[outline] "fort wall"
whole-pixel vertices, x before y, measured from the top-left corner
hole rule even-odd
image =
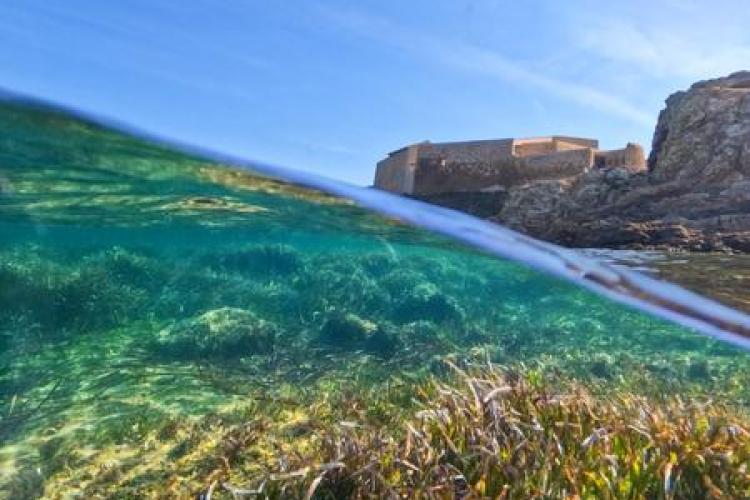
[[[513,154],[519,157],[524,157],[536,155],[549,154],[557,151],[556,145],[554,141],[544,140],[527,140],[525,141],[514,141]]]
[[[374,184],[381,189],[401,194],[409,194],[414,192],[414,181],[418,150],[418,145],[412,145],[393,152],[388,157],[377,164],[375,179]]]
[[[375,178],[375,186],[392,192],[421,196],[448,193],[497,191],[538,180],[555,180],[582,175],[591,168],[627,167],[635,171],[646,168],[645,156],[641,147],[630,143],[624,149],[608,151],[598,150],[598,140],[563,136],[553,136],[525,139],[507,139],[438,143],[422,142],[394,151],[385,159],[378,163]]]
[[[598,149],[598,140],[571,137],[565,136],[553,136],[551,137],[544,137],[520,139],[513,139],[513,155],[521,157],[549,154],[556,152],[585,148]]]
[[[594,165],[595,151],[591,148],[580,148],[563,151],[559,151],[553,154],[530,157],[524,159],[523,178],[524,182],[535,180],[546,180],[559,179],[581,175]]]
[[[597,149],[599,148],[599,141],[595,139],[581,138],[580,137],[562,136],[557,135],[552,137],[552,139],[557,142],[562,144],[563,143],[568,145],[579,146],[579,147]]]
[[[441,143],[423,143],[419,144],[419,158],[437,159],[449,163],[464,162],[474,164],[478,166],[489,163],[492,159],[511,156],[513,151],[513,139],[501,139],[497,140],[483,140],[459,142]]]
[[[603,151],[597,151],[595,156],[594,165],[598,168],[626,167],[634,171],[647,170],[645,154],[643,148],[637,144],[632,143],[628,143],[626,147],[622,149]]]
[[[582,174],[593,165],[594,150],[586,148],[522,158],[511,156],[497,158],[490,161],[445,161],[435,157],[419,158],[414,179],[414,190],[411,194],[420,195],[427,195],[440,193],[489,191],[526,183],[533,180],[546,180],[559,179]]]

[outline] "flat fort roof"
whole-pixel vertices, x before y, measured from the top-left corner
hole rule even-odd
[[[458,146],[466,144],[479,144],[491,142],[502,143],[512,142],[520,144],[537,142],[560,141],[567,141],[575,143],[585,143],[590,147],[599,148],[599,140],[586,137],[575,137],[568,135],[546,135],[548,136],[530,137],[507,137],[503,139],[481,139],[466,141],[432,142],[428,141],[416,142],[390,152],[387,156],[392,156],[407,150],[413,146],[420,146],[424,144],[433,144],[436,146],[449,146],[454,145]]]
[[[402,152],[410,147],[428,144],[432,144],[442,146],[489,143],[499,143],[508,142],[527,143],[553,141],[555,140],[587,143],[592,147],[598,147],[599,141],[595,139],[581,137],[558,135],[552,135],[550,136],[543,136],[519,138],[508,138],[486,139],[459,141],[453,141],[433,143],[427,140],[411,144],[389,152],[387,156],[392,156]]]

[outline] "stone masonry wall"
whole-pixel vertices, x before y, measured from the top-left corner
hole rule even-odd
[[[597,168],[604,168],[625,167],[634,172],[646,170],[646,158],[642,147],[633,143],[628,143],[626,147],[618,150],[602,151],[597,151],[595,157],[594,163]]]
[[[497,191],[534,181],[563,179],[584,174],[594,165],[603,168],[626,167],[632,171],[638,171],[645,168],[645,158],[641,147],[631,143],[624,149],[612,151],[599,151],[597,140],[560,136],[538,138],[486,140],[445,143],[422,142],[396,151],[377,164],[375,186],[392,192],[421,196],[441,193],[484,192]]]
[[[439,193],[462,192],[475,192],[496,190],[522,184],[534,180],[555,180],[582,174],[593,165],[594,152],[591,148],[586,148],[524,158],[512,157],[500,157],[492,161],[449,161],[438,156],[419,157],[414,179],[414,194],[419,196]]]
[[[529,140],[525,141],[514,141],[513,153],[515,156],[522,157],[537,155],[549,154],[557,151],[555,142],[552,140]]]
[[[589,148],[583,148],[557,152],[552,154],[525,158],[522,177],[525,183],[532,180],[546,180],[561,179],[584,174],[593,165],[595,153],[593,149]]]
[[[512,155],[513,139],[501,139],[499,140],[485,140],[445,143],[423,143],[419,145],[419,159],[434,159],[443,160],[448,163],[457,162],[463,162],[477,164],[487,164],[493,159],[497,158],[508,157]]]
[[[402,149],[389,155],[389,157],[377,163],[375,179],[375,186],[388,191],[404,194],[412,193],[414,189],[414,180],[417,157],[418,146],[414,145]]]
[[[598,140],[577,138],[564,136],[553,136],[551,137],[543,137],[523,139],[513,139],[513,155],[520,157],[549,154],[560,151],[587,148],[598,149]]]

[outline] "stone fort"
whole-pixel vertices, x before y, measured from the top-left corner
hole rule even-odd
[[[407,146],[392,152],[377,164],[374,186],[392,192],[416,196],[466,192],[488,192],[497,191],[539,180],[556,180],[580,176],[595,168],[623,167],[633,171],[646,170],[646,160],[642,147],[629,142],[624,149],[610,150],[600,150],[598,140],[563,136],[543,137],[519,139],[518,138],[439,143],[423,142]]]

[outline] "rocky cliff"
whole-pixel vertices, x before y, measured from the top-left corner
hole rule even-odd
[[[690,89],[670,95],[659,117],[654,136],[648,171],[635,173],[623,168],[593,169],[578,178],[534,182],[496,194],[490,201],[485,193],[481,195],[481,215],[538,237],[571,246],[584,247],[671,247],[695,250],[730,250],[750,252],[750,70],[695,84]],[[459,201],[448,197],[436,201],[459,208],[472,207],[471,195],[463,195]]]

